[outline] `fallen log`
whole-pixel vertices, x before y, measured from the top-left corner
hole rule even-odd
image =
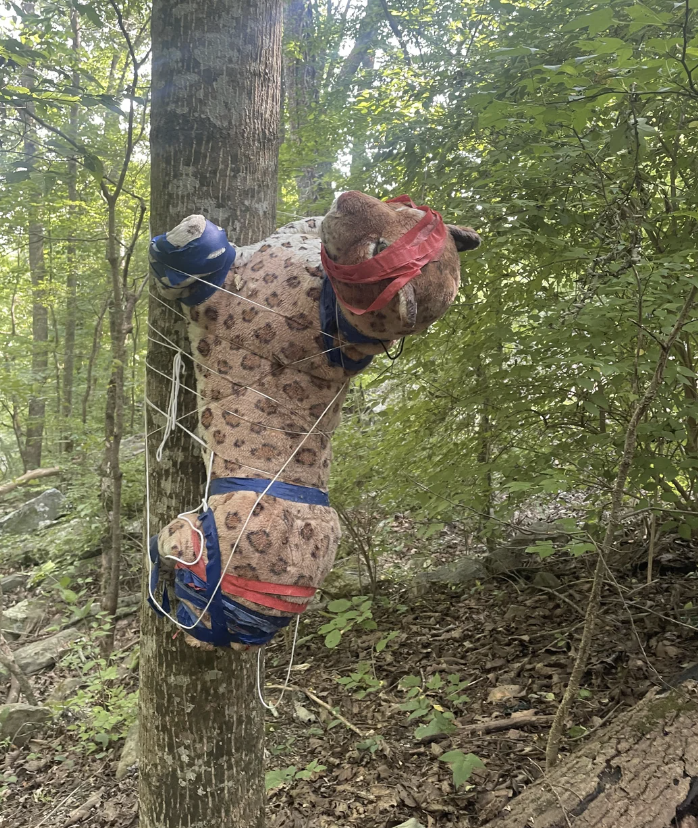
[[[510,802],[498,817],[487,824],[485,828],[614,828],[622,826],[637,828],[697,828],[698,802],[698,683],[690,681],[668,692],[653,691],[632,709],[621,715],[585,745]]]
[[[60,467],[53,467],[51,468],[37,469],[31,470],[7,483],[0,485],[0,497],[7,494],[15,489],[32,481],[40,478],[52,476],[60,473]]]

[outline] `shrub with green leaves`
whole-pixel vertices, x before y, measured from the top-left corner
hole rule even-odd
[[[265,787],[267,792],[279,787],[290,784],[294,781],[311,779],[316,774],[321,774],[327,767],[319,763],[318,760],[312,760],[304,769],[298,770],[296,766],[290,766],[282,769],[267,771],[265,775]]]
[[[330,602],[327,606],[327,612],[330,616],[330,620],[319,629],[319,633],[325,636],[325,645],[329,648],[334,648],[338,646],[344,634],[355,626],[358,626],[365,630],[376,630],[377,626],[372,614],[373,599],[366,596],[358,596],[351,599],[338,599]]]
[[[353,694],[356,699],[364,699],[368,694],[377,692],[384,685],[384,681],[377,679],[373,673],[372,665],[368,662],[360,662],[355,670],[347,676],[336,678],[337,682]]]
[[[445,708],[446,704],[455,709],[462,707],[469,702],[469,697],[463,692],[470,682],[461,680],[459,674],[448,674],[445,679],[439,673],[435,673],[424,684],[419,676],[410,675],[402,678],[399,683],[399,688],[406,691],[405,701],[400,704],[400,709],[409,712],[408,721],[423,719],[424,723],[418,726],[414,732],[414,737],[418,740],[441,734],[449,734],[455,732],[457,728],[454,723],[455,715],[453,711]]]
[[[62,664],[76,672],[84,679],[84,684],[69,698],[54,705],[56,709],[68,722],[66,729],[76,736],[78,748],[88,753],[96,753],[98,757],[106,755],[105,751],[112,743],[125,737],[129,728],[137,716],[138,692],[128,690],[120,683],[117,664],[114,656],[108,659],[100,654],[97,644],[93,642],[78,642],[64,658]]]

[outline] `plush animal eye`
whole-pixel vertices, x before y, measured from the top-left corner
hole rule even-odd
[[[383,238],[379,238],[375,243],[373,253],[374,256],[378,254],[384,250],[389,246],[389,242]]]

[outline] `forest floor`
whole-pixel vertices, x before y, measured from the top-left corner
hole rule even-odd
[[[352,629],[335,649],[328,649],[317,629],[328,620],[320,610],[310,611],[302,626],[290,683],[277,717],[267,716],[267,769],[279,772],[269,776],[268,823],[271,828],[329,828],[334,827],[393,828],[412,818],[427,828],[476,826],[493,817],[528,784],[540,776],[548,727],[566,682],[579,639],[590,578],[589,560],[554,557],[498,577],[454,587],[387,583],[372,608],[377,630]],[[658,555],[654,581],[649,586],[638,563],[645,555],[640,547],[627,546],[624,565],[607,584],[591,660],[565,739],[564,752],[571,751],[607,721],[698,659],[696,551],[677,538]],[[88,754],[79,726],[79,713],[67,707],[38,738],[6,753],[0,772],[0,827],[65,828],[71,825],[137,827],[137,771],[134,767],[121,782],[114,777],[122,740]],[[137,672],[128,666],[139,636],[136,613],[118,623],[117,647],[124,653],[123,664],[108,681],[126,693],[137,689]],[[61,681],[86,673],[75,654],[49,671],[31,677],[38,697],[44,700]],[[477,756],[484,763],[456,791],[451,766],[440,758],[454,749]],[[267,684],[282,686],[288,665],[289,642],[281,638],[268,650]],[[448,732],[438,732],[441,711],[454,713]],[[7,596],[6,608],[26,596],[22,591]],[[281,691],[269,688],[266,695],[275,702]],[[436,721],[422,738],[414,731]],[[395,632],[379,653],[375,644]],[[404,703],[422,714],[410,719]]]

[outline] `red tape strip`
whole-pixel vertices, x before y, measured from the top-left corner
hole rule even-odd
[[[420,274],[423,267],[440,256],[446,244],[447,231],[441,215],[426,205],[416,207],[407,194],[390,200],[386,203],[398,202],[403,203],[426,213],[419,223],[377,255],[356,265],[339,265],[330,259],[323,244],[321,251],[321,258],[324,269],[334,286],[335,281],[350,284],[369,284],[390,279],[390,283],[366,309],[359,309],[346,304],[340,298],[340,303],[354,314],[361,315],[384,308],[405,284]]]

